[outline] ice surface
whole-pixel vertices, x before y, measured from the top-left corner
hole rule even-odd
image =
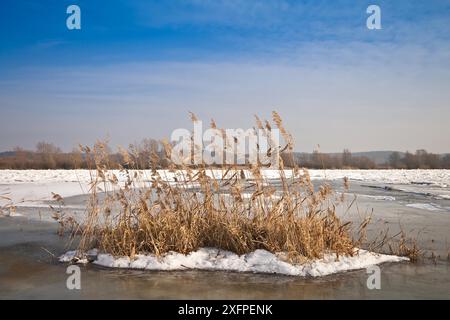
[[[439,206],[435,204],[429,203],[412,203],[410,204],[406,204],[407,207],[410,207],[424,210],[433,211],[441,211],[444,209]]]

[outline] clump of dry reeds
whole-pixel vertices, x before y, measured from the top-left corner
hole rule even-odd
[[[278,171],[279,179],[275,181],[264,177],[264,166],[259,163],[247,166],[225,166],[218,170],[204,164],[195,166],[185,165],[180,166],[170,163],[168,171],[158,170],[159,157],[155,152],[147,159],[153,170],[147,171],[133,170],[132,156],[126,151],[122,151],[127,167],[118,172],[109,170],[107,147],[99,142],[92,150],[86,147],[82,150],[88,154],[87,159],[92,159],[91,165],[92,179],[86,221],[77,227],[81,235],[80,251],[84,252],[94,247],[117,256],[133,256],[138,253],[151,253],[159,255],[172,251],[186,254],[202,247],[213,247],[242,254],[262,249],[275,253],[284,253],[291,262],[323,257],[325,253],[333,252],[337,255],[353,255],[363,237],[367,222],[360,226],[359,237],[352,237],[350,222],[344,222],[337,216],[335,203],[340,201],[328,185],[315,189],[307,171],[298,167],[292,156],[293,144],[292,137],[283,126],[281,117],[274,111],[273,121],[282,134],[284,146],[266,152],[277,152],[280,165]],[[264,125],[257,117],[257,127],[269,134],[273,127],[267,120]],[[170,160],[171,144],[164,142],[166,158]],[[117,174],[126,175],[126,183],[120,183]],[[166,174],[177,175],[173,182],[166,178]],[[212,127],[216,129],[216,123],[212,120]],[[287,160],[291,167],[285,167]]]
[[[424,252],[419,248],[418,242],[419,234],[414,237],[408,236],[400,224],[400,231],[393,235],[389,235],[389,229],[382,230],[367,246],[369,250],[379,252],[384,252],[395,255],[408,257],[412,262],[417,262],[419,259],[424,257]]]

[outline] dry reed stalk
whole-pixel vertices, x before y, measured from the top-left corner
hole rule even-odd
[[[272,120],[283,135],[285,147],[279,147],[288,154],[291,167],[286,169],[283,159],[277,151],[280,165],[278,187],[273,180],[264,178],[262,165],[258,163],[245,168],[253,179],[246,179],[241,166],[223,166],[220,178],[214,175],[213,167],[204,164],[196,166],[168,164],[168,172],[179,174],[174,183],[169,181],[163,176],[163,171],[157,170],[158,155],[152,154],[148,162],[152,165],[151,176],[144,180],[145,173],[139,170],[119,169],[128,178],[122,185],[108,166],[109,156],[105,145],[98,142],[93,149],[83,148],[89,163],[92,178],[86,221],[76,229],[81,231],[80,252],[85,252],[94,247],[117,256],[133,256],[138,253],[151,253],[159,255],[172,251],[186,254],[203,247],[213,247],[241,254],[249,253],[257,249],[264,249],[274,253],[284,253],[289,261],[295,262],[324,257],[325,253],[334,252],[337,256],[354,255],[356,246],[361,244],[368,221],[364,221],[357,232],[361,235],[356,241],[352,236],[352,224],[344,222],[337,216],[335,203],[339,200],[327,184],[315,190],[307,170],[299,168],[292,155],[293,145],[292,137],[284,127],[280,116],[274,111]],[[273,125],[256,117],[256,126],[268,136]],[[121,151],[129,169],[133,167],[132,155],[126,150]],[[170,159],[171,144],[163,141],[166,159]],[[399,248],[403,251],[414,250],[404,244]],[[210,127],[217,128],[216,122],[212,119]],[[197,117],[191,113],[191,121],[198,121]]]

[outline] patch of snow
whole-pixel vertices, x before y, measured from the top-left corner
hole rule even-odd
[[[93,263],[105,267],[150,270],[163,270],[167,271],[182,270],[211,270],[279,274],[294,276],[310,277],[318,277],[351,270],[362,269],[375,265],[387,262],[396,262],[409,261],[409,258],[379,254],[359,249],[353,257],[343,256],[338,258],[333,254],[326,254],[324,258],[298,265],[294,265],[280,259],[278,255],[273,254],[265,250],[257,250],[251,253],[240,256],[234,253],[213,248],[202,248],[187,255],[171,252],[159,257],[152,254],[148,255],[136,255],[134,259],[127,257],[114,257],[109,254],[98,254]],[[71,251],[60,257],[61,262],[72,262],[76,256],[76,251]],[[82,264],[87,260],[80,259]]]
[[[385,196],[375,195],[377,196],[371,195],[358,195],[367,198],[371,198],[376,200],[389,201],[395,201],[396,199],[395,197],[391,196]]]
[[[345,196],[349,196],[353,197],[355,196],[358,198],[366,198],[383,201],[395,201],[396,199],[396,198],[392,196],[376,195],[357,194],[349,193],[344,193]],[[337,192],[338,196],[339,195],[343,193]]]
[[[439,206],[435,204],[429,203],[412,203],[410,204],[406,204],[407,207],[410,207],[424,210],[433,211],[442,211],[442,208]]]
[[[52,192],[61,195],[63,198],[78,195],[85,194],[88,189],[88,184],[84,182],[83,186],[76,182],[45,182],[41,183],[35,182],[31,183],[31,182],[16,184],[10,184],[6,186],[2,186],[3,181],[0,181],[0,194],[6,195],[11,200],[1,199],[0,197],[0,206],[4,205],[9,202],[18,207],[49,207],[45,202],[52,200],[53,196]]]
[[[69,263],[74,262],[80,264],[86,264],[96,259],[98,255],[98,251],[97,249],[94,249],[90,250],[82,257],[79,256],[79,252],[77,250],[69,251],[59,257],[59,261],[62,262]]]

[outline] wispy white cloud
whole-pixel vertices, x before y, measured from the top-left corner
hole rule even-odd
[[[445,141],[450,134],[448,101],[450,101],[450,93],[446,88],[450,82],[449,46],[441,46],[437,52],[416,46],[399,47],[391,44],[359,44],[341,45],[331,42],[296,50],[296,54],[285,55],[279,58],[217,62],[148,62],[85,67],[43,68],[25,69],[17,75],[20,85],[3,86],[0,103],[7,111],[0,122],[3,132],[10,132],[10,139],[16,139],[13,130],[18,128],[13,124],[20,121],[38,132],[52,132],[63,145],[75,140],[84,141],[110,134],[114,143],[123,144],[148,136],[161,137],[169,135],[172,129],[189,126],[187,110],[193,111],[206,121],[213,116],[222,126],[247,128],[252,125],[252,116],[256,113],[268,116],[273,109],[279,110],[286,119],[287,126],[292,129],[299,150],[311,151],[316,144],[320,143],[324,151],[335,151],[347,147],[355,150],[388,149],[413,150],[420,147],[442,152],[446,145]],[[29,117],[23,116],[28,109]]]
[[[443,1],[422,2],[382,1],[383,30],[374,32],[365,29],[365,9],[369,1],[333,1],[245,0],[174,0],[170,1],[132,1],[127,3],[138,20],[143,29],[163,30],[146,48],[147,35],[140,27],[141,36],[135,39],[142,47],[128,42],[107,43],[104,51],[99,50],[103,43],[90,47],[85,54],[94,56],[89,65],[72,58],[74,54],[69,52],[68,59],[51,67],[41,66],[40,61],[32,67],[14,68],[0,74],[0,131],[1,135],[0,150],[10,148],[16,144],[33,145],[35,140],[48,139],[65,146],[77,142],[89,142],[110,132],[113,143],[122,144],[147,136],[160,137],[169,135],[172,129],[190,125],[185,113],[190,109],[206,120],[215,116],[221,125],[229,127],[249,127],[254,113],[268,116],[273,109],[279,110],[296,137],[298,150],[310,151],[320,142],[324,151],[336,151],[347,146],[353,150],[426,148],[432,151],[445,151],[450,134],[448,101],[450,97],[447,87],[450,82],[450,32],[448,5]],[[158,61],[145,57],[160,41],[171,54],[169,58],[159,54]],[[193,29],[210,38],[198,41],[199,47],[193,47],[189,34],[172,31]],[[56,39],[39,43],[38,47],[49,51],[64,45]],[[190,60],[183,57],[187,50],[203,53]],[[113,63],[108,60],[109,54],[124,56]],[[215,47],[209,48],[207,41],[218,39]],[[135,50],[141,52],[140,60],[132,58]],[[187,48],[179,44],[178,40],[188,41]],[[125,30],[128,24],[113,30]]]

